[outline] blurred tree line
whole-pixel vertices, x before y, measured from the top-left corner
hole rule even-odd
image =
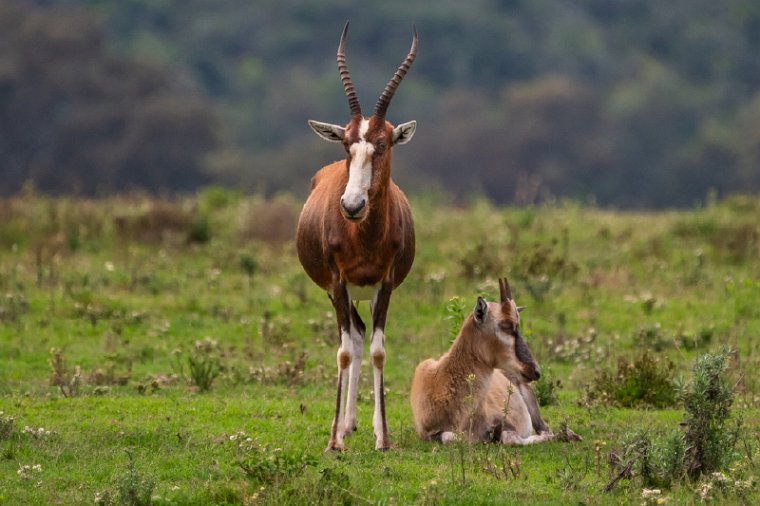
[[[344,19],[352,19],[346,55],[361,100],[368,111],[407,51],[414,21],[421,35],[418,58],[389,109],[389,121],[419,120],[416,139],[396,151],[394,176],[410,193],[433,187],[452,194],[484,193],[498,202],[530,203],[554,195],[624,207],[683,206],[703,200],[710,190],[719,194],[760,190],[760,2],[753,0],[470,0],[439,0],[434,7],[398,0],[378,2],[275,0],[6,0],[0,10],[0,193],[12,193],[29,179],[45,191],[96,194],[140,187],[156,191],[186,191],[208,182],[226,183],[249,191],[306,193],[313,172],[342,155],[339,147],[319,141],[306,127],[306,119],[345,123],[349,112],[335,66],[335,50]]]

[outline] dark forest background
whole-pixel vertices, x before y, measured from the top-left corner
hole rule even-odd
[[[364,109],[368,111],[409,48],[412,22],[421,34],[418,58],[387,113],[391,123],[418,120],[416,139],[396,150],[394,176],[410,194],[433,190],[458,196],[484,194],[498,203],[532,203],[551,196],[620,207],[687,207],[714,195],[760,190],[760,2],[751,0],[441,0],[428,4],[391,0],[379,2],[268,0],[3,0],[0,4],[0,194],[11,195],[30,183],[42,192],[97,196],[138,189],[161,193],[190,192],[205,184],[223,184],[248,192],[305,194],[313,172],[342,155],[340,147],[320,141],[306,126],[307,118],[345,124],[349,115],[334,59],[342,23],[352,19],[346,53]]]

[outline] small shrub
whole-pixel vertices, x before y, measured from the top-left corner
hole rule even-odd
[[[47,361],[51,369],[50,385],[57,386],[64,397],[74,397],[79,395],[79,389],[82,375],[80,366],[76,365],[73,371],[69,368],[61,350],[53,347],[50,351],[50,359]]]
[[[11,416],[7,415],[2,411],[0,411],[0,441],[9,440],[14,430],[15,419]]]
[[[211,222],[208,213],[204,212],[198,212],[193,220],[187,235],[188,242],[192,243],[205,244],[211,240],[212,233],[211,232]]]
[[[128,462],[126,471],[118,475],[113,478],[113,486],[109,489],[95,495],[95,503],[99,506],[149,506],[153,503],[152,496],[156,483],[154,478],[149,476],[144,475],[138,471],[135,464],[133,452],[127,449]]]
[[[694,365],[692,382],[679,387],[678,396],[686,411],[686,431],[684,437],[687,448],[685,457],[687,473],[693,478],[726,468],[733,455],[734,449],[738,439],[740,428],[739,424],[731,426],[728,421],[734,397],[733,385],[724,376],[727,366],[726,361],[730,350],[724,348],[719,353],[702,355]]]
[[[664,334],[660,323],[653,323],[655,324],[646,325],[640,328],[635,338],[635,342],[639,343],[646,348],[659,352],[671,346],[671,340]]]
[[[175,357],[174,367],[178,375],[184,378],[201,392],[206,392],[210,390],[214,381],[221,372],[221,360],[218,353],[218,345],[216,341],[208,337],[203,340],[196,342],[193,351],[186,355],[179,349],[174,350],[173,354]]]
[[[25,295],[21,293],[8,292],[1,296],[0,297],[0,321],[7,323],[17,322],[21,316],[29,311],[29,303]]]
[[[259,331],[263,342],[269,344],[276,344],[280,345],[287,341],[289,335],[291,320],[285,315],[274,314],[267,309],[260,320]]]
[[[258,263],[254,257],[249,254],[241,254],[239,258],[239,264],[241,268],[246,275],[249,279],[253,278],[255,274],[258,269]]]
[[[554,405],[558,403],[558,391],[562,387],[560,379],[554,379],[553,374],[550,368],[547,367],[542,369],[542,373],[540,379],[534,383],[534,389],[539,405],[544,406]]]
[[[483,448],[485,452],[478,460],[479,468],[485,473],[498,480],[508,481],[515,480],[523,476],[523,473],[519,454],[513,452],[507,447],[498,443],[498,445],[488,445]]]
[[[734,395],[733,386],[724,376],[727,367],[726,362],[729,351],[724,349],[717,353],[700,356],[694,365],[692,380],[678,387],[678,398],[682,403],[685,410],[685,422],[681,424],[684,428],[671,431],[659,439],[653,439],[647,431],[637,430],[626,435],[621,448],[611,453],[610,462],[614,477],[604,490],[611,491],[621,479],[638,478],[643,485],[669,487],[686,479],[695,480],[704,476],[714,476],[726,470],[735,456],[734,450],[740,433],[741,424],[729,424],[730,410]],[[708,483],[697,490],[704,500],[715,484]],[[742,490],[745,484],[738,481]]]
[[[105,364],[93,368],[87,378],[87,383],[96,387],[115,386],[122,386],[127,385],[131,377],[132,371],[132,363],[131,358],[115,353],[107,355]]]
[[[467,315],[467,311],[465,303],[462,298],[454,295],[446,304],[444,309],[445,315],[445,319],[449,321],[449,328],[448,330],[451,343],[455,340]]]
[[[715,328],[711,326],[709,327],[704,327],[695,333],[687,332],[682,332],[680,336],[678,336],[677,341],[680,346],[687,350],[694,350],[706,347],[711,343],[715,333]]]
[[[280,448],[271,448],[265,445],[261,445],[243,432],[239,432],[228,437],[234,445],[235,461],[236,465],[242,469],[248,478],[257,483],[268,484],[280,482],[284,479],[297,475],[303,472],[305,468],[315,465],[319,461],[313,456],[309,455],[302,451],[293,451]]]
[[[319,470],[320,475],[316,489],[316,497],[320,504],[354,504],[356,501],[356,496],[350,490],[350,477],[344,472],[336,467],[326,467]]]
[[[585,401],[590,403],[599,402],[604,404],[608,403],[623,407],[631,407],[650,406],[660,408],[674,405],[676,398],[676,394],[673,383],[674,364],[669,360],[662,362],[646,351],[641,356],[633,361],[623,357],[619,358],[616,372],[602,371],[597,374],[591,385],[587,387]]]

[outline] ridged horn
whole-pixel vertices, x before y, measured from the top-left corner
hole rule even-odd
[[[507,280],[507,278],[499,278],[499,284],[500,290],[501,302],[504,303],[512,299],[511,289]]]
[[[409,52],[406,58],[399,67],[386,86],[379,98],[375,106],[373,114],[379,118],[384,119],[389,105],[400,83],[411,66],[416,56],[418,40],[416,26],[413,24],[413,41]]]
[[[345,93],[348,99],[352,117],[362,117],[361,107],[353,84],[350,75],[346,62],[345,51],[345,39],[347,35],[349,24],[348,19],[341,34],[341,36],[337,53],[337,61],[340,78],[344,88]]]

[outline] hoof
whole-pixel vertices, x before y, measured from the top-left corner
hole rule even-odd
[[[341,452],[345,451],[345,446],[341,443],[333,442],[331,441],[328,445],[325,450],[325,453],[337,452]]]
[[[385,440],[387,441],[376,443],[376,450],[381,452],[385,452],[391,449],[393,447],[392,446],[389,441]]]

